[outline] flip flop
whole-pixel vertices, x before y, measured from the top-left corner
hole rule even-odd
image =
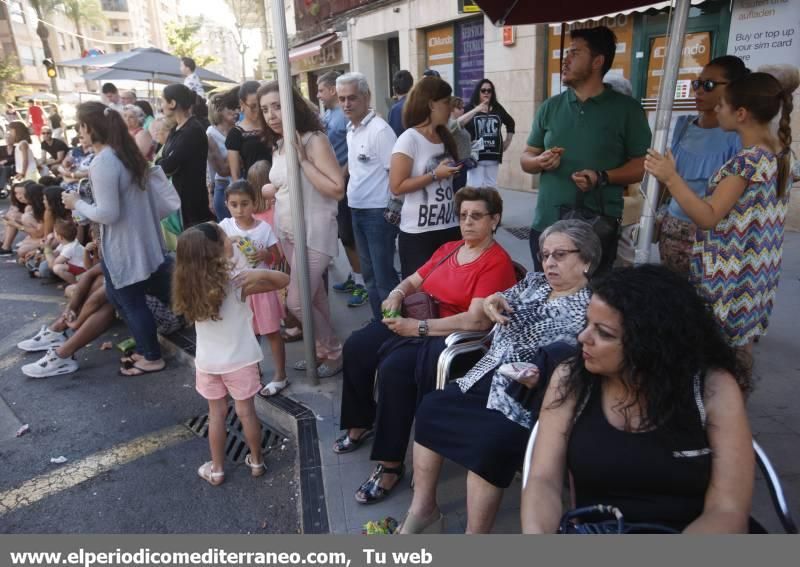
[[[118,375],[126,377],[136,377],[152,373],[157,373],[162,371],[166,369],[166,364],[162,367],[158,369],[154,369],[150,370],[142,368],[138,366],[134,363],[129,366],[123,365],[123,367],[118,371]],[[127,374],[122,370],[133,370],[138,373],[132,374]]]
[[[277,395],[281,391],[286,387],[289,383],[288,379],[281,381],[272,381],[263,387],[258,393],[258,395],[265,398]]]

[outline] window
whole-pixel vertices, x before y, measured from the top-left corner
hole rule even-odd
[[[10,9],[11,21],[16,23],[25,24],[26,22],[24,13],[24,9],[21,2],[17,1],[11,4]]]
[[[107,11],[124,12],[128,12],[128,5],[127,0],[101,0],[101,5],[103,10]]]
[[[59,46],[62,51],[66,51],[66,41],[64,33],[59,32],[58,35],[59,42]]]
[[[21,65],[34,65],[35,63],[34,55],[33,50],[30,46],[19,45],[18,50],[20,62]]]

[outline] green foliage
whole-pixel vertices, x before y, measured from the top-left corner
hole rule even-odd
[[[166,28],[168,45],[172,54],[178,57],[191,57],[199,67],[204,67],[216,62],[217,58],[213,56],[199,54],[198,51],[203,41],[196,36],[203,24],[202,18],[188,19],[185,24],[181,24],[174,22],[169,23]]]
[[[67,18],[68,17],[76,26],[79,30],[83,24],[95,25],[100,26],[106,22],[106,18],[104,14],[99,0],[62,0]]]
[[[14,82],[20,78],[21,70],[17,63],[16,59],[11,57],[6,57],[0,60],[0,102],[4,103],[13,101],[20,88]]]

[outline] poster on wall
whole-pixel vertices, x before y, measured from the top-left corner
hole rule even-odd
[[[800,9],[800,3],[796,0],[734,0],[728,42],[728,53],[740,57],[750,69],[755,71],[761,66],[767,64],[788,64],[797,65],[800,60]]]
[[[427,68],[438,71],[442,79],[443,79],[452,85],[454,78],[454,33],[452,25],[426,30],[427,62]]]
[[[633,15],[618,14],[614,16],[569,24],[567,34],[565,38],[565,48],[570,45],[569,30],[603,25],[610,28],[616,36],[617,40],[616,52],[613,65],[609,73],[620,75],[629,80],[631,79],[631,67],[633,36]],[[549,51],[548,62],[549,95],[553,96],[561,93],[561,74],[560,69],[561,55],[560,51],[561,39],[561,24],[549,27],[548,34],[548,47]]]
[[[694,94],[690,87],[690,82],[700,74],[703,68],[711,59],[711,35],[708,31],[699,33],[689,33],[685,35],[676,88],[675,99],[693,98]],[[651,45],[646,86],[645,98],[658,98],[666,53],[667,41],[665,36],[657,36],[651,40]]]
[[[454,87],[454,95],[468,101],[475,87],[484,75],[484,62],[483,19],[480,19],[457,24],[456,33],[456,57],[457,83]]]

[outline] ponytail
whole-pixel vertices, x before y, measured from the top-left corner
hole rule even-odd
[[[148,163],[128,131],[127,127],[120,113],[97,101],[92,101],[80,104],[77,111],[77,122],[86,126],[93,142],[108,145],[115,153],[117,157],[131,174],[134,181],[143,191],[146,187],[146,178],[148,167]]]
[[[788,90],[783,90],[781,94],[781,113],[778,130],[778,137],[782,148],[778,155],[778,184],[777,193],[779,197],[783,197],[787,191],[792,178],[791,167],[791,147],[792,137],[790,123],[790,116],[793,109],[793,105],[792,92]]]

